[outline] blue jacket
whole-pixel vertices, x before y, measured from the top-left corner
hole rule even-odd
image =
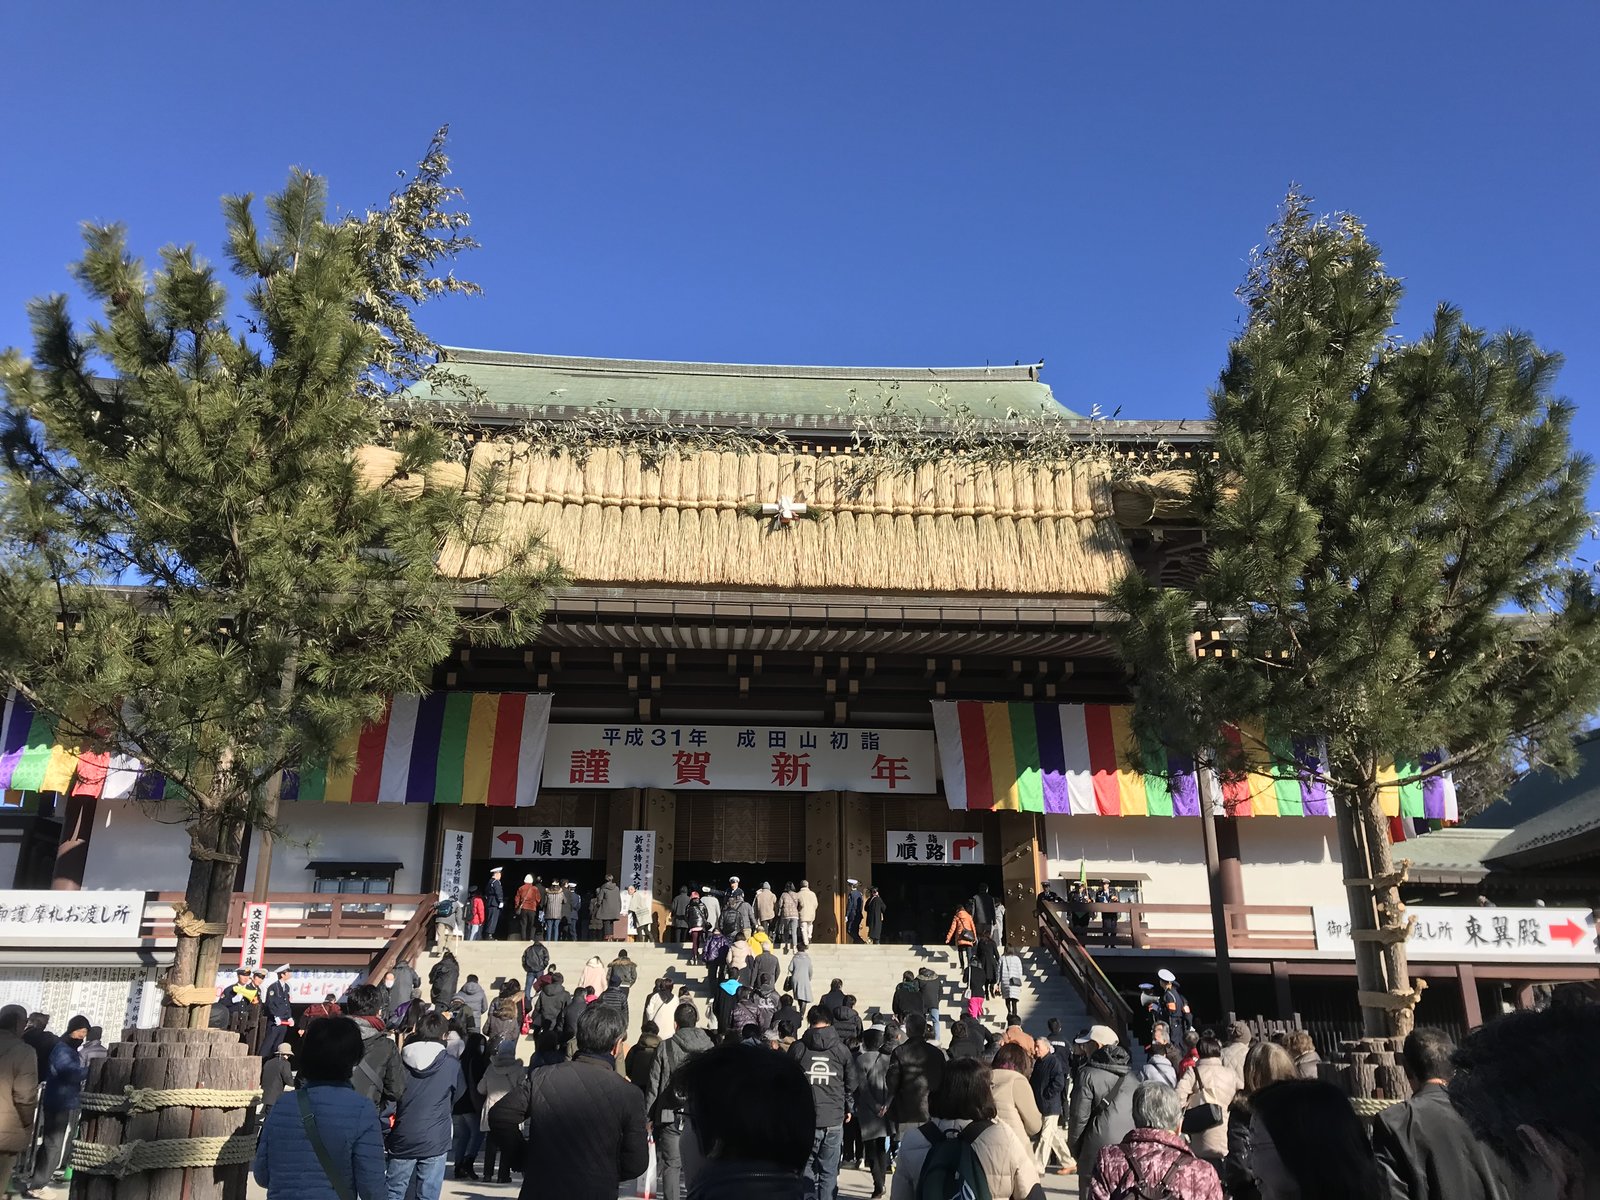
[[[397,1107],[394,1125],[390,1133],[388,1151],[392,1158],[421,1159],[443,1154],[450,1148],[452,1137],[452,1115],[456,1102],[466,1090],[466,1081],[459,1061],[438,1042],[412,1040],[401,1050],[400,1058],[406,1077],[406,1085]]]
[[[383,1200],[386,1195],[384,1145],[376,1111],[372,1103],[347,1084],[302,1082],[300,1091],[288,1093],[270,1110],[260,1134],[253,1166],[255,1181],[267,1189],[268,1200],[337,1200],[337,1195],[304,1131],[298,1097],[306,1094],[313,1111],[316,1130],[326,1149],[359,1200]]]
[[[79,1052],[81,1042],[61,1038],[50,1051],[48,1075],[41,1106],[48,1112],[74,1111],[80,1108],[82,1088],[88,1074],[88,1066],[82,1062]]]

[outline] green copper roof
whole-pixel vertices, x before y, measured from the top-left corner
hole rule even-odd
[[[879,411],[885,398],[892,395],[896,411],[941,415],[940,401],[984,419],[1004,419],[1009,414],[1069,419],[1077,416],[1058,403],[1035,365],[963,368],[880,368],[711,364],[519,354],[448,347],[448,366],[482,388],[490,406],[530,410],[542,407],[585,408],[613,403],[619,410],[771,418],[847,418],[852,410],[852,390],[869,413]]]

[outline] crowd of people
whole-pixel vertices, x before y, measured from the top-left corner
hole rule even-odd
[[[63,1181],[66,1157],[91,1062],[108,1054],[100,1028],[81,1015],[72,1016],[59,1036],[50,1029],[51,1015],[12,1004],[0,1007],[0,1183],[8,1197],[14,1194],[34,1200],[37,1190]]]

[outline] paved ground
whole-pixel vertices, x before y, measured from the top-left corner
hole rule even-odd
[[[517,1194],[519,1185],[515,1183],[506,1185],[490,1183],[457,1182],[447,1176],[442,1194],[443,1200],[512,1200]],[[867,1172],[859,1170],[846,1170],[841,1174],[840,1200],[865,1200],[871,1194],[871,1179]],[[1079,1195],[1076,1176],[1064,1177],[1052,1174],[1045,1178],[1045,1193],[1054,1200],[1075,1200]],[[248,1200],[265,1200],[265,1190],[252,1183]],[[46,1200],[65,1200],[65,1190],[59,1189]],[[624,1198],[631,1193],[619,1192]]]

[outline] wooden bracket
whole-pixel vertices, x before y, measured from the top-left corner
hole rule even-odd
[[[1360,1007],[1379,1008],[1391,1011],[1399,1011],[1414,1008],[1420,1001],[1422,991],[1427,987],[1427,981],[1423,979],[1416,979],[1411,992],[1394,991],[1388,992],[1358,991],[1357,999]]]
[[[1359,878],[1345,880],[1346,884],[1379,888],[1397,887],[1407,882],[1409,878],[1409,860],[1402,860],[1396,870],[1386,875],[1372,878]]]
[[[1351,940],[1380,943],[1386,945],[1391,945],[1406,941],[1411,936],[1417,919],[1412,915],[1403,926],[1390,926],[1373,930],[1351,930]]]

